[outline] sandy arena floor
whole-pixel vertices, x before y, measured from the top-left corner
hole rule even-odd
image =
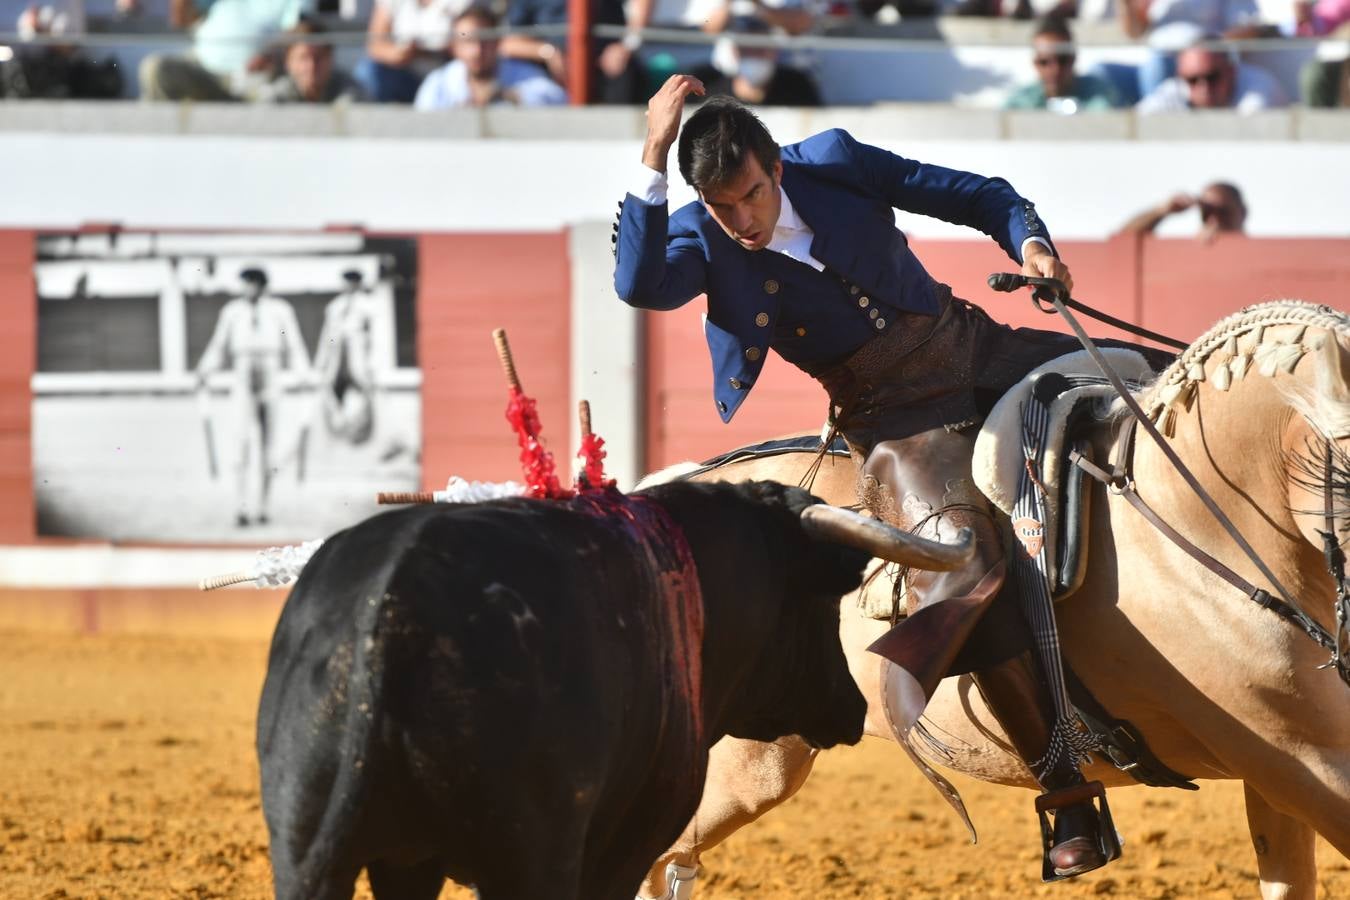
[[[100,636],[0,634],[0,898],[249,898],[270,896],[270,877],[253,748],[253,722],[266,656],[266,643]],[[1040,885],[1030,793],[959,781],[982,836],[979,846],[969,846],[958,823],[896,748],[877,741],[827,753],[799,797],[707,856],[699,898],[1004,898],[1031,897],[1207,898],[1258,897],[1254,860],[1247,838],[1239,785],[1207,782],[1198,794],[1140,788],[1113,792],[1113,810],[1127,843],[1123,860],[1073,883]],[[1322,843],[1320,897],[1350,897],[1350,863]],[[468,898],[470,892],[449,885],[441,897]]]

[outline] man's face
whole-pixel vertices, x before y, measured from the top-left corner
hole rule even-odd
[[[479,38],[478,33],[487,27],[474,17],[466,17],[456,22],[450,50],[454,58],[463,61],[471,78],[491,78],[496,74],[498,41],[494,38]]]
[[[781,211],[781,196],[778,188],[782,173],[782,162],[775,162],[772,172],[766,172],[757,158],[750,156],[739,173],[725,184],[701,194],[701,198],[710,215],[729,236],[747,250],[760,250],[767,246],[770,241]]]
[[[1182,52],[1177,59],[1177,76],[1185,83],[1190,107],[1202,109],[1226,108],[1232,104],[1234,83],[1234,67],[1226,54],[1195,48]]]
[[[317,101],[321,99],[331,77],[332,69],[332,49],[326,45],[298,43],[290,47],[286,56],[286,66],[288,74],[306,100]]]
[[[1246,211],[1241,202],[1228,191],[1214,186],[1209,186],[1202,191],[1198,204],[1204,229],[1213,232],[1241,233],[1244,228]]]
[[[264,285],[257,281],[251,279],[243,281],[243,290],[245,298],[252,300],[256,300],[261,297],[264,289]]]
[[[1053,35],[1038,35],[1033,38],[1033,60],[1039,79],[1048,98],[1072,96],[1075,56],[1068,51],[1061,39]]]

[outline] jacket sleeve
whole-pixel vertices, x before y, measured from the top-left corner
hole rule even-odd
[[[670,229],[668,204],[649,204],[629,194],[622,203],[615,229],[615,265],[614,283],[617,294],[625,303],[638,308],[657,310],[674,310],[705,291],[706,282],[706,261],[701,244],[694,233]]]
[[[1022,263],[1022,246],[1028,238],[1040,238],[1054,248],[1049,232],[1036,213],[1032,203],[1019,195],[1007,181],[909,160],[877,147],[859,143],[846,132],[839,130],[834,134],[844,150],[854,162],[857,171],[867,187],[883,196],[893,207],[976,229],[992,237],[1013,260]]]

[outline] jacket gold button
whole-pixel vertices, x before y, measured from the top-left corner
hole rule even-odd
[[[727,406],[725,402],[721,401],[717,401],[717,406],[719,413],[725,414],[727,410]]]
[[[886,320],[883,318],[878,318],[875,322],[875,327],[879,330],[884,328],[886,324]]]
[[[858,304],[860,308],[867,308],[870,304],[870,300],[867,296],[863,296],[858,299]]]
[[[769,279],[764,282],[763,288],[767,294],[776,294],[779,289],[779,283],[773,279]]]
[[[744,355],[746,359],[752,362],[757,360],[760,358],[761,352],[759,348],[755,347],[751,347],[746,350]]]
[[[798,337],[802,337],[807,334],[807,330],[803,327],[797,327],[795,332]]]
[[[857,295],[860,291],[860,287],[856,285],[852,285],[850,288],[850,294]]]
[[[869,312],[869,317],[873,319],[877,319],[880,313],[879,309],[873,307]]]
[[[732,389],[736,390],[740,390],[742,387],[742,382],[738,379],[733,377],[729,379],[729,384]]]
[[[769,321],[768,313],[762,312],[757,314],[754,321],[757,326],[762,327],[766,327]]]

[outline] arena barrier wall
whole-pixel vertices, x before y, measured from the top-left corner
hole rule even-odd
[[[673,313],[634,315],[614,298],[608,282],[608,228],[589,225],[572,230],[529,233],[430,233],[419,236],[417,356],[422,372],[423,481],[426,488],[440,488],[448,476],[496,480],[519,477],[518,448],[504,420],[505,387],[489,336],[493,327],[507,328],[526,390],[538,400],[545,434],[565,472],[576,444],[575,400],[600,398],[595,429],[608,440],[641,446],[614,447],[617,473],[626,487],[637,473],[780,434],[821,428],[826,411],[820,388],[774,356],[766,366],[760,383],[730,426],[722,425],[713,408],[698,300]],[[201,595],[190,588],[196,578],[247,565],[249,549],[138,547],[39,538],[35,531],[30,432],[36,315],[32,269],[35,233],[25,230],[0,230],[0,291],[7,306],[0,344],[0,628],[258,636],[268,634],[285,592],[241,588]],[[1221,239],[1213,241],[1122,237],[1102,242],[1060,242],[1060,253],[1073,264],[1079,300],[1177,337],[1192,338],[1217,319],[1250,303],[1291,296],[1350,310],[1350,239]],[[994,295],[983,283],[988,274],[1014,267],[989,241],[915,240],[913,245],[931,273],[1008,323],[1063,330],[1057,320],[1034,310],[1026,294]],[[155,556],[154,577],[146,577],[145,553]]]

